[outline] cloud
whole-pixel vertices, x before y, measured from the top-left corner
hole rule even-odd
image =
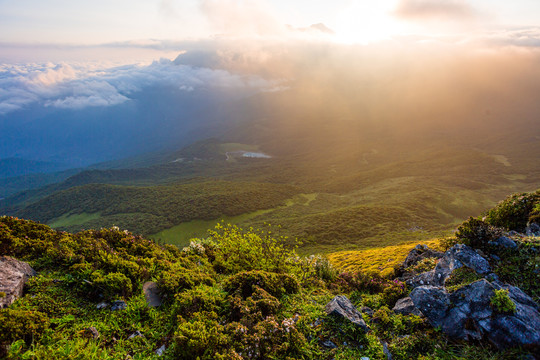
[[[100,66],[96,63],[26,64],[11,65],[7,64],[0,65],[0,115],[23,109],[32,104],[65,109],[82,109],[88,107],[113,106],[129,101],[132,94],[152,86],[171,86],[185,92],[191,92],[202,88],[247,90],[252,91],[265,91],[276,87],[277,83],[254,76],[234,74],[225,70],[184,65],[167,59],[162,59],[147,66],[141,66],[136,64],[113,67]]]
[[[477,11],[470,5],[466,2],[461,0],[400,0],[394,12],[397,17],[409,19],[444,19],[453,20],[470,19],[478,16]]]

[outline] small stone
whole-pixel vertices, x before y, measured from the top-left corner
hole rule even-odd
[[[128,339],[132,339],[136,337],[144,337],[143,333],[138,330],[132,334],[128,337]]]
[[[97,309],[103,309],[108,307],[110,305],[106,302],[104,301],[102,302],[101,302],[98,304],[96,306]]]
[[[370,358],[368,357],[361,357],[360,360],[370,360]]]
[[[162,356],[166,350],[166,347],[164,343],[162,346],[155,351],[155,354],[159,356]]]
[[[93,339],[97,339],[101,336],[100,335],[98,331],[95,327],[89,327],[85,329],[84,329],[83,333],[84,337]]]
[[[337,348],[337,345],[333,343],[333,342],[329,340],[326,340],[322,342],[322,344],[323,346],[328,348],[333,349]]]
[[[127,303],[126,305],[125,301],[120,300],[118,301],[114,301],[111,305],[111,311],[125,310],[127,307]]]

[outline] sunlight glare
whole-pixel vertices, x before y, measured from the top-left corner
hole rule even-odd
[[[395,18],[392,13],[396,6],[396,0],[379,0],[375,2],[369,1],[351,1],[348,6],[341,11],[338,20],[338,24],[336,27],[336,38],[338,42],[345,43],[355,43],[366,44],[386,39],[396,35],[402,34],[405,30],[404,24]]]

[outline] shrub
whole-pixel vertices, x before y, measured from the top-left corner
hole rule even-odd
[[[509,291],[505,289],[501,289],[499,290],[495,290],[494,294],[490,300],[490,304],[497,312],[502,313],[514,313],[516,310],[516,305],[509,296]]]
[[[484,249],[488,248],[488,242],[502,236],[502,230],[493,226],[488,223],[476,218],[471,217],[457,228],[456,236],[458,241],[474,248]]]
[[[501,202],[497,206],[486,213],[486,221],[492,225],[505,228],[507,230],[514,230],[523,232],[526,226],[530,216],[540,201],[540,189],[539,191],[528,193],[521,193],[512,195]]]
[[[225,301],[226,293],[214,287],[202,284],[195,288],[176,294],[174,305],[175,313],[183,316],[187,316],[197,312],[216,312],[218,314]]]
[[[407,294],[407,289],[405,283],[396,279],[394,280],[385,282],[383,286],[382,299],[385,304],[389,306],[393,307],[398,300],[403,297]]]
[[[131,280],[121,273],[112,273],[104,274],[99,271],[97,271],[91,274],[91,281],[95,290],[102,293],[105,298],[111,300],[119,296],[126,297],[131,296],[133,288]]]
[[[244,298],[251,296],[258,286],[260,287],[275,297],[279,298],[286,294],[291,294],[299,292],[299,283],[295,278],[289,275],[272,273],[258,270],[254,270],[252,271],[242,272],[230,277],[225,283],[225,290],[231,294],[236,293],[240,295]]]
[[[183,359],[195,359],[199,357],[202,359],[214,359],[223,349],[227,348],[228,340],[227,335],[223,333],[224,328],[223,325],[219,324],[217,314],[213,312],[194,313],[191,321],[185,321],[179,316],[180,323],[173,336],[173,353]]]
[[[7,308],[0,311],[0,344],[8,344],[14,341],[21,339],[28,343],[34,338],[40,337],[49,326],[49,320],[46,315],[38,311],[31,311],[19,309],[11,309]]]
[[[289,240],[285,237],[275,237],[270,230],[266,232],[262,231],[254,232],[252,228],[247,233],[235,226],[229,225],[225,225],[218,223],[213,231],[209,232],[212,240],[216,243],[215,258],[215,268],[228,273],[235,273],[240,271],[253,270],[262,270],[282,273],[291,270],[294,265],[293,261],[297,256],[295,250],[295,245],[291,245]]]
[[[530,214],[528,221],[530,223],[535,223],[540,224],[540,202],[537,202],[535,206]]]

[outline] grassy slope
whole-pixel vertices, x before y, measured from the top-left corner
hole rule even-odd
[[[25,295],[8,309],[0,309],[0,344],[7,346],[11,359],[58,359],[69,358],[94,359],[157,358],[155,351],[165,345],[164,359],[190,358],[215,359],[219,354],[225,358],[251,358],[358,359],[364,356],[374,360],[386,360],[381,340],[385,341],[395,360],[456,359],[501,360],[531,357],[525,349],[495,349],[485,342],[452,342],[423,318],[395,314],[390,310],[397,299],[406,295],[406,290],[399,281],[381,278],[376,274],[391,275],[389,269],[402,260],[414,244],[332,254],[329,259],[347,273],[336,274],[321,257],[298,257],[292,252],[283,248],[279,237],[225,227],[212,234],[212,241],[198,242],[183,251],[171,246],[163,247],[127,232],[116,229],[93,230],[73,235],[55,231],[46,226],[19,219],[0,217],[0,246],[6,254],[29,261],[40,273],[26,285]],[[536,277],[538,238],[520,237],[518,250],[495,264],[494,271],[508,282],[538,294],[538,282],[530,277]],[[367,305],[374,311],[373,317],[362,314],[371,331],[365,334],[325,313],[325,305],[336,295],[347,295],[358,309]],[[524,208],[523,201],[508,200],[489,214],[488,221],[522,223],[539,212],[539,194],[530,196],[529,207]],[[166,296],[164,304],[157,308],[148,307],[140,288],[147,279],[153,279]],[[96,304],[104,300],[123,299],[128,306],[124,311],[97,309]],[[91,326],[99,332],[99,338],[92,338]],[[314,196],[306,196],[305,203],[315,200]],[[437,241],[429,241],[428,245],[437,247]],[[140,331],[145,337],[131,336]],[[333,349],[324,345],[333,342]]]

